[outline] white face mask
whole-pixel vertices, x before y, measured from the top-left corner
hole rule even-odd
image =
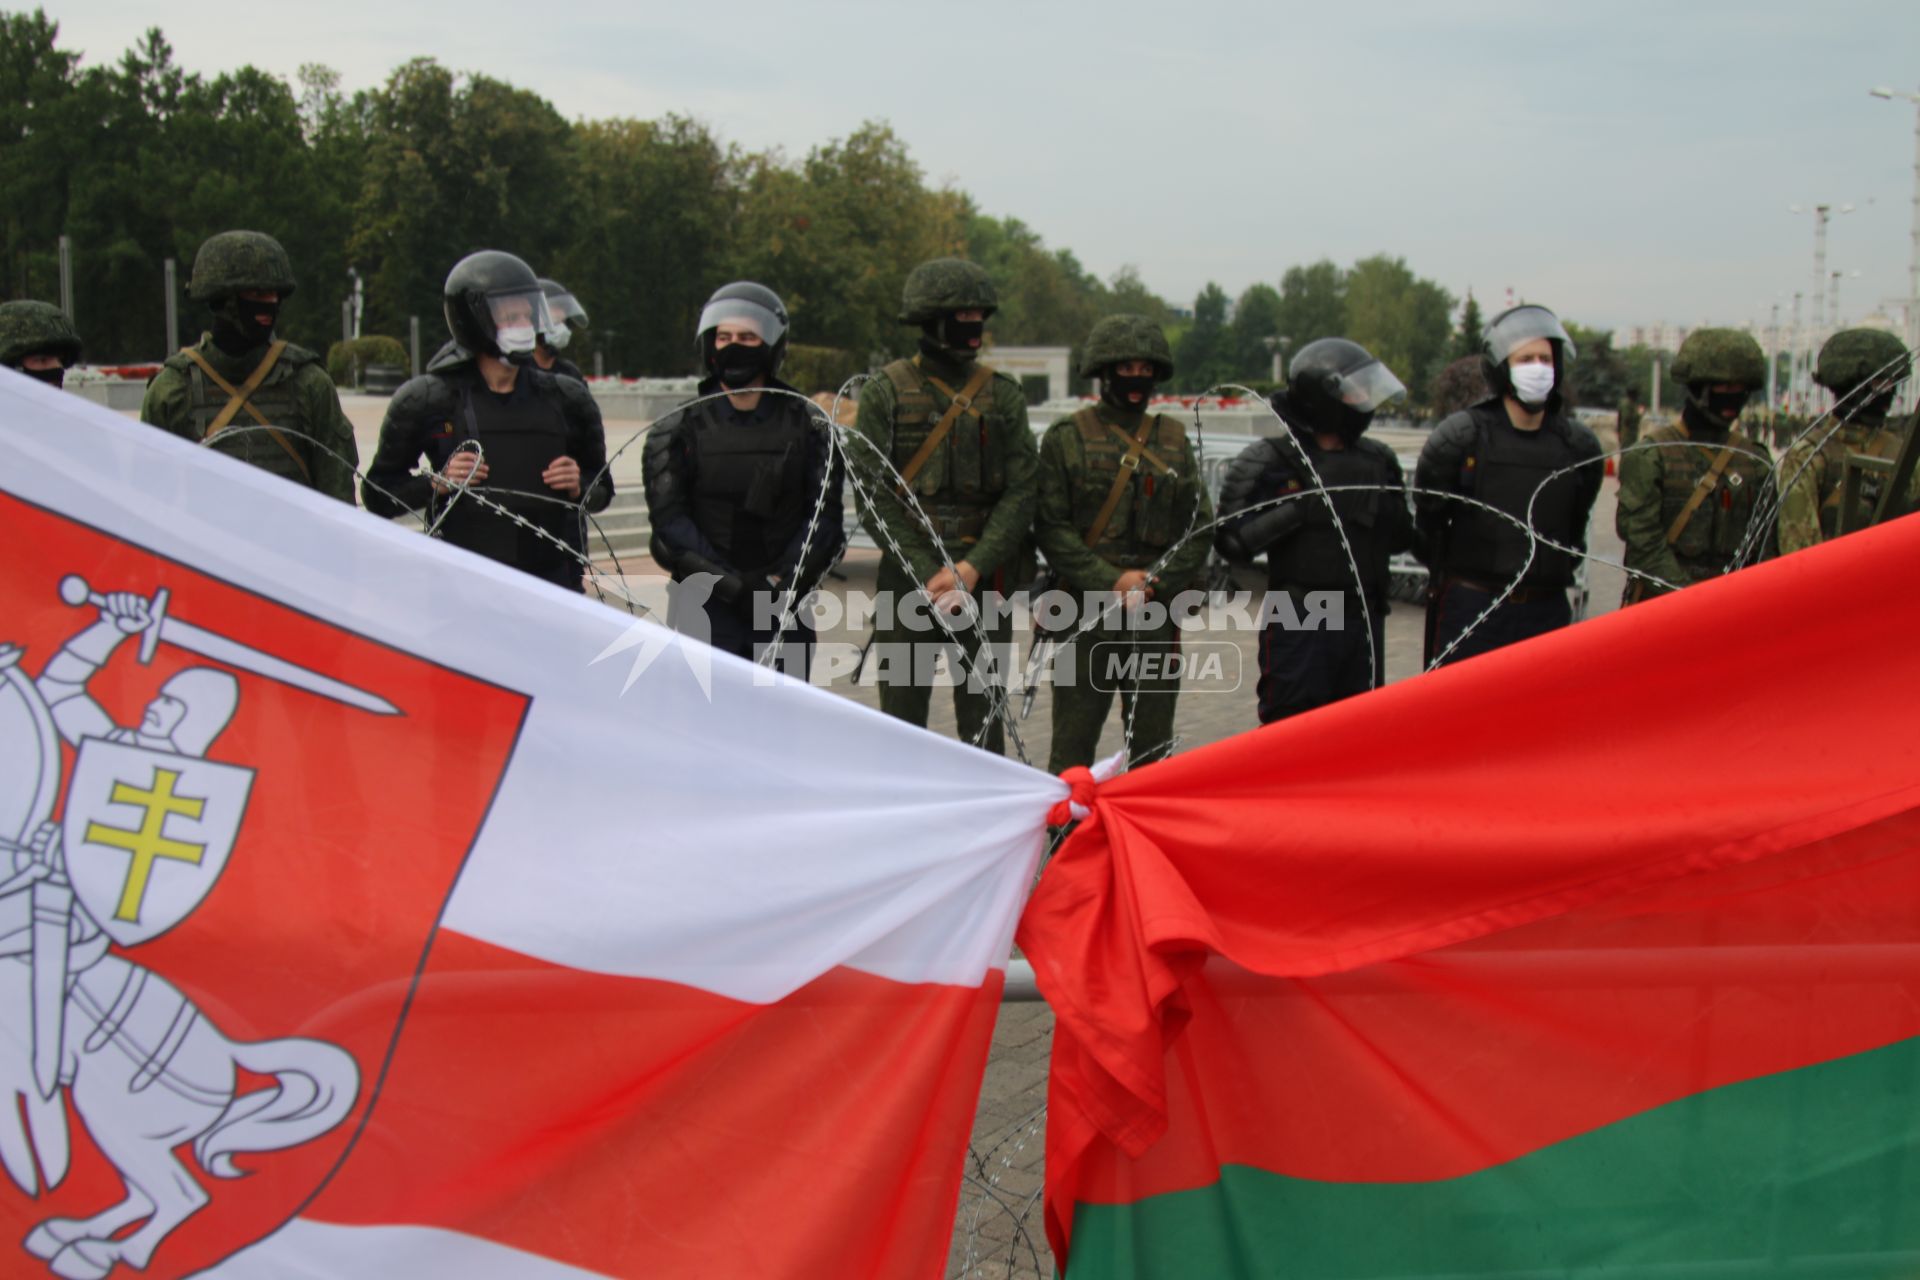
[[[535,348],[536,331],[532,325],[524,325],[504,326],[497,329],[495,341],[503,353],[510,354],[529,352]]]
[[[1555,379],[1554,368],[1551,364],[1528,363],[1512,368],[1510,374],[1515,396],[1523,405],[1535,406],[1544,403],[1554,386]]]

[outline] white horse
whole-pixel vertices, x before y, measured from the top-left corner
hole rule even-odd
[[[190,1140],[196,1162],[209,1176],[242,1177],[235,1154],[285,1150],[328,1133],[350,1113],[359,1091],[359,1070],[350,1054],[324,1041],[294,1038],[247,1043],[228,1039],[175,987],[143,967],[108,953],[97,958],[76,955],[65,1010],[60,1075],[90,1136],[125,1181],[126,1199],[86,1219],[51,1218],[34,1227],[23,1246],[64,1280],[103,1280],[118,1263],[143,1270],[163,1240],[210,1198],[172,1150]],[[38,1092],[32,1081],[28,964],[0,961],[0,1077],[27,1100]],[[36,1189],[32,1166],[16,1167],[22,1148],[36,1150],[50,1191],[65,1176],[66,1136],[41,1133],[44,1123],[27,1135],[0,1135],[0,1151],[15,1182],[30,1196]],[[276,1085],[236,1095],[236,1067],[276,1079]],[[0,1129],[17,1120],[0,1114]]]

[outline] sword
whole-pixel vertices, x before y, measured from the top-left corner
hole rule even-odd
[[[149,623],[142,638],[139,661],[150,662],[158,642],[163,640],[176,647],[329,699],[376,714],[399,715],[399,709],[383,698],[192,624],[180,618],[167,616],[168,588],[158,588],[150,602]],[[79,575],[67,575],[59,585],[60,596],[67,605],[77,607],[90,603],[104,608],[105,602]]]

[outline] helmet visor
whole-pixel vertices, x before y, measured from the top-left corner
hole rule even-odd
[[[1522,306],[1509,311],[1496,319],[1486,330],[1484,340],[1488,353],[1497,363],[1506,361],[1517,347],[1536,339],[1547,339],[1561,344],[1563,361],[1571,361],[1577,355],[1574,343],[1555,315],[1544,307]]]
[[[553,325],[543,291],[536,288],[497,291],[485,295],[495,333],[495,342],[504,354],[515,354],[533,351],[538,335],[550,333]]]
[[[548,347],[564,347],[577,330],[585,330],[588,325],[588,310],[580,304],[580,299],[562,289],[558,294],[547,294],[547,317],[552,320],[545,332]]]
[[[748,325],[758,334],[764,343],[771,346],[780,342],[786,333],[786,325],[772,310],[748,299],[739,298],[714,299],[704,307],[698,323],[697,336],[704,336],[724,323]]]
[[[1342,404],[1361,413],[1373,413],[1389,402],[1406,394],[1406,388],[1385,364],[1376,361],[1339,375],[1335,392]]]

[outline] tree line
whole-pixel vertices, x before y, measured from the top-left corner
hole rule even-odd
[[[991,272],[1003,299],[990,333],[1002,345],[1075,345],[1104,314],[1142,312],[1167,325],[1176,349],[1176,390],[1195,392],[1223,382],[1267,382],[1275,348],[1290,352],[1321,336],[1349,336],[1382,357],[1422,402],[1434,377],[1462,348],[1453,295],[1394,256],[1376,255],[1342,268],[1327,260],[1289,268],[1276,284],[1254,283],[1234,299],[1210,282],[1186,311],[1157,296],[1130,266],[1104,280],[1016,218],[985,214],[963,190],[933,186],[890,126],[873,121],[796,159],[777,151],[746,152],[690,117],[569,121],[537,93],[418,57],[398,67],[382,86],[346,93],[332,69],[308,64],[292,82],[250,66],[209,78],[182,70],[158,28],[113,62],[83,67],[42,10],[0,17],[0,293],[57,300],[59,237],[72,239],[75,319],[95,363],[152,360],[164,351],[164,260],[177,260],[182,339],[192,341],[204,318],[183,296],[194,251],[209,234],[240,227],[269,231],[288,248],[301,287],[281,313],[284,335],[323,352],[337,337],[353,271],[364,288],[363,332],[404,338],[415,315],[428,351],[443,339],[439,291],[451,264],[477,248],[506,248],[579,293],[593,320],[583,365],[598,351],[608,372],[670,376],[694,371],[693,325],[710,290],[729,279],[756,278],[781,292],[795,318],[795,379],[824,385],[911,348],[915,333],[896,323],[900,285],[914,263],[939,255],[969,256]]]

